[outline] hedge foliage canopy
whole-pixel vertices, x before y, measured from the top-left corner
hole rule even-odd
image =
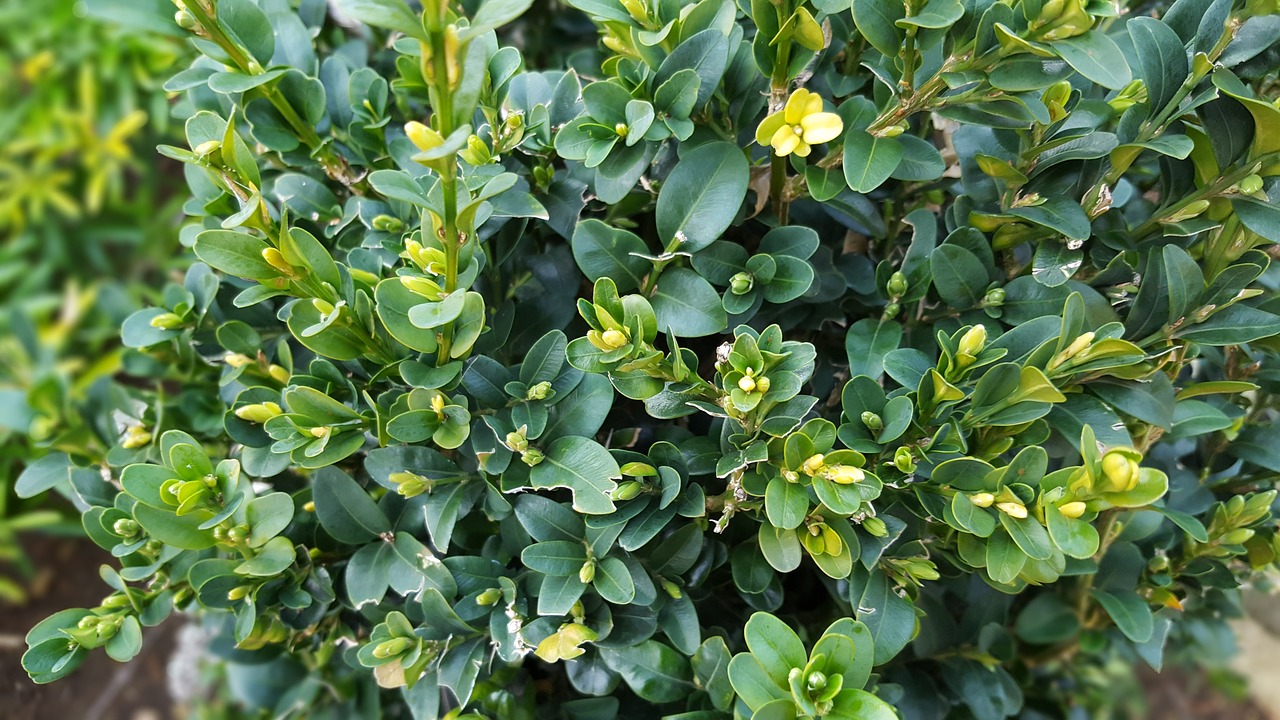
[[[220,634],[212,644],[241,700],[281,717],[797,719],[1064,717],[1106,705],[1105,666],[1222,653],[1223,618],[1280,550],[1272,511],[1280,454],[1273,427],[1280,388],[1280,304],[1269,254],[1280,237],[1280,46],[1275,0],[1191,0],[1127,7],[1100,0],[661,0],[471,1],[184,0],[175,18],[201,56],[168,82],[188,143],[159,151],[183,164],[190,193],[182,236],[199,261],[122,327],[133,387],[116,411],[122,433],[104,468],[81,468],[72,454],[49,454],[19,480],[25,496],[59,486],[78,499],[88,536],[119,559],[100,607],[60,611],[31,631],[24,666],[38,683],[68,675],[95,647],[124,662],[174,609],[195,613]]]

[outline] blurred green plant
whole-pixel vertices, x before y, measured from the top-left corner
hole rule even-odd
[[[16,569],[13,576],[0,579],[0,600],[21,601],[21,582],[35,570],[17,545],[17,532],[40,529],[79,532],[80,523],[63,515],[63,505],[40,499],[20,501],[13,494],[14,477],[39,458],[74,458],[83,463],[98,464],[128,428],[129,391],[110,380],[122,365],[116,328],[137,306],[155,300],[137,280],[160,277],[178,258],[174,229],[182,201],[169,195],[177,169],[156,161],[152,148],[178,127],[162,81],[189,51],[177,38],[118,24],[130,15],[100,3],[53,0],[34,11],[29,1],[0,0],[0,74],[9,79],[0,89],[0,261],[0,471],[0,559]]]

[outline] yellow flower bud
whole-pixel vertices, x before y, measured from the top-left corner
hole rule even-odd
[[[431,398],[431,409],[441,416],[446,406],[446,399],[443,394],[438,394]]]
[[[981,508],[989,508],[994,504],[995,498],[992,493],[985,492],[981,492],[969,496],[970,502],[974,505]]]
[[[1137,462],[1125,454],[1117,451],[1111,451],[1104,456],[1102,462],[1102,471],[1108,482],[1108,492],[1125,492],[1133,489],[1137,484],[1140,477],[1140,468]]]
[[[865,480],[865,473],[861,469],[847,465],[839,464],[828,468],[827,475],[828,479],[839,484],[854,484]]]
[[[331,428],[323,426],[311,427],[309,433],[316,438],[323,438],[331,434]]]
[[[624,333],[616,329],[608,329],[602,333],[601,338],[605,345],[613,349],[618,349],[628,345],[628,339]]]
[[[294,277],[297,274],[295,269],[291,264],[287,262],[282,253],[277,248],[266,248],[261,251],[262,256],[266,262],[286,276]]]
[[[121,442],[121,446],[126,449],[134,449],[145,446],[151,442],[153,436],[143,425],[133,425],[126,430],[124,437]]]
[[[287,384],[291,376],[288,370],[280,365],[273,364],[268,367],[268,375],[273,379],[282,384]]]
[[[410,121],[404,125],[405,134],[419,150],[426,152],[443,145],[444,139],[439,132],[417,121]]]
[[[1062,504],[1058,508],[1059,512],[1067,518],[1076,519],[1083,515],[1087,508],[1086,503],[1079,501],[1074,501]]]
[[[153,317],[150,322],[150,326],[154,328],[170,330],[182,327],[182,318],[175,313],[171,312],[165,312]]]
[[[753,378],[744,375],[738,382],[737,384],[740,390],[747,393],[755,392],[757,388],[757,383]]]
[[[1014,502],[1003,502],[995,504],[997,509],[1013,518],[1020,519],[1024,519],[1028,517],[1028,512],[1025,506],[1020,503]]]
[[[978,324],[969,329],[962,337],[958,346],[958,352],[957,363],[962,367],[968,366],[976,360],[976,356],[984,349],[988,335],[984,325]]]
[[[802,466],[802,470],[811,477],[816,475],[824,469],[824,455],[820,453],[812,456],[805,460]]]
[[[197,155],[202,157],[213,153],[221,148],[221,141],[215,139],[202,142],[191,150]]]
[[[239,418],[246,421],[258,424],[262,424],[275,417],[281,414],[282,410],[278,404],[273,402],[263,402],[265,403],[247,405],[237,408],[233,413]]]

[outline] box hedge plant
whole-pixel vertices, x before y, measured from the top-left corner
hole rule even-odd
[[[211,646],[243,701],[272,717],[552,718],[921,718],[1084,717],[1109,711],[1109,671],[1221,653],[1242,585],[1260,582],[1280,551],[1274,517],[1280,304],[1268,252],[1280,235],[1280,123],[1274,2],[1199,0],[1127,8],[1096,0],[706,0],[430,1],[180,0],[175,18],[203,56],[168,81],[186,117],[186,146],[159,149],[184,164],[191,194],[183,236],[199,261],[152,306],[124,322],[128,373],[149,389],[92,487],[80,482],[86,532],[120,561],[100,574],[110,589],[98,607],[60,611],[30,632],[24,665],[37,683],[61,679],[98,648],[124,662],[172,611],[192,613],[219,633]],[[46,463],[18,483],[25,495],[66,483],[71,464]]]

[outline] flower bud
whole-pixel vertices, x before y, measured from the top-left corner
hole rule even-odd
[[[673,599],[680,599],[683,595],[681,589],[672,581],[664,579],[661,584],[664,591]]]
[[[860,419],[864,426],[870,430],[877,431],[883,429],[883,419],[877,414],[870,411],[865,411],[860,414]]]
[[[431,409],[438,415],[442,415],[447,403],[446,397],[442,394],[437,394],[432,397],[430,403]]]
[[[439,132],[417,121],[409,121],[404,127],[406,135],[420,151],[426,152],[443,145],[444,139]]]
[[[896,468],[901,472],[908,474],[913,473],[916,468],[916,463],[911,448],[904,446],[900,446],[895,452],[893,463]]]
[[[890,320],[898,316],[901,308],[898,302],[891,302],[886,305],[882,314],[882,318],[885,320]]]
[[[745,375],[737,381],[737,385],[740,390],[747,393],[751,393],[756,391],[757,385],[756,381],[751,377]]]
[[[544,400],[550,395],[552,388],[551,383],[547,381],[543,381],[529,388],[526,394],[526,399],[531,400]]]
[[[610,498],[619,501],[624,501],[633,499],[639,495],[643,488],[643,483],[636,481],[628,481],[619,484],[615,490],[610,493]]]
[[[969,329],[962,337],[959,343],[956,360],[959,367],[966,367],[974,362],[977,356],[985,347],[987,339],[987,332],[984,325],[978,324]]]
[[[767,377],[762,376],[756,379],[756,391],[760,393],[767,393],[771,386],[771,380]]]
[[[285,259],[283,255],[278,249],[269,247],[262,250],[261,255],[266,262],[286,276],[293,277],[297,275],[296,269]]]
[[[508,448],[515,452],[524,452],[529,448],[529,444],[524,432],[520,431],[511,431],[505,437],[505,443]]]
[[[970,502],[974,505],[981,508],[989,508],[994,504],[995,498],[992,493],[984,492],[980,492],[969,496]]]
[[[622,331],[615,329],[608,329],[601,334],[601,338],[605,345],[612,349],[618,349],[628,345],[628,340],[626,336]]]
[[[203,157],[211,154],[220,149],[222,144],[220,140],[212,139],[201,143],[193,148],[192,151],[197,155]]]
[[[1024,519],[1028,517],[1028,512],[1025,506],[1020,503],[1011,501],[1007,502],[996,503],[996,508],[1002,512],[1016,519]]]
[[[463,151],[459,152],[459,156],[463,158],[466,162],[474,166],[479,166],[488,164],[492,159],[492,154],[485,142],[475,135],[468,136],[467,147]]]
[[[533,467],[541,463],[544,459],[544,455],[538,448],[531,447],[522,453],[521,459],[528,466]]]
[[[1107,492],[1125,492],[1134,488],[1140,478],[1140,468],[1137,462],[1122,452],[1110,451],[1102,458],[1102,473],[1108,481]]]
[[[897,271],[892,274],[887,283],[886,289],[889,296],[893,298],[898,298],[905,294],[909,288],[908,280],[905,274],[899,271]]]
[[[323,315],[327,316],[334,312],[337,308],[332,304],[320,298],[312,298],[312,306]]]
[[[476,604],[483,606],[490,606],[496,604],[502,597],[502,593],[500,589],[495,587],[487,589],[479,594],[476,599]]]
[[[150,443],[153,438],[152,433],[146,430],[145,426],[135,424],[129,427],[121,441],[121,446],[126,449],[134,449],[142,447]]]
[[[628,128],[626,124],[620,122],[615,125],[614,129],[619,138],[626,138],[628,134]]]
[[[845,485],[854,484],[865,480],[865,474],[861,469],[847,465],[839,464],[837,465],[828,467],[826,475],[832,482]]]
[[[404,275],[399,277],[401,284],[407,289],[416,294],[433,301],[439,301],[443,295],[443,290],[438,284],[431,280],[420,277]]]
[[[113,522],[113,532],[117,535],[126,538],[131,538],[137,535],[140,531],[140,527],[136,521],[130,518],[123,518]]]
[[[811,692],[816,692],[826,687],[827,683],[827,678],[825,674],[819,671],[812,671],[806,679],[807,688]]]
[[[884,521],[877,517],[870,516],[863,519],[861,524],[864,530],[873,536],[878,537],[886,537],[888,533],[887,526]]]
[[[282,409],[277,403],[271,402],[263,402],[265,403],[246,405],[238,408],[233,412],[239,419],[258,424],[263,424],[272,418],[282,414]]]
[[[332,432],[332,428],[325,426],[317,426],[309,429],[309,434],[316,438],[323,438],[329,436]]]
[[[380,642],[371,653],[376,657],[382,659],[398,656],[408,650],[415,644],[412,639],[404,637],[396,637]]]
[[[1093,341],[1095,336],[1095,332],[1089,331],[1079,336],[1065,349],[1051,360],[1047,367],[1050,371],[1061,365],[1074,357],[1087,348]]]
[[[1087,508],[1086,503],[1079,501],[1073,501],[1062,504],[1058,508],[1059,512],[1064,516],[1071,519],[1077,519],[1083,515]]]
[[[821,472],[824,467],[824,455],[819,453],[812,456],[805,460],[802,466],[803,472],[812,477]]]
[[[392,233],[398,233],[403,231],[405,227],[404,223],[399,219],[389,215],[383,214],[375,216],[371,222],[373,229],[383,232]]]
[[[253,588],[248,585],[242,585],[231,588],[227,595],[229,601],[237,601],[242,599],[249,595]]]
[[[631,18],[640,23],[644,24],[648,22],[648,10],[643,0],[620,0],[622,5],[627,11]]]
[[[984,295],[982,304],[986,307],[999,307],[1003,305],[1006,297],[1006,292],[1004,288],[997,287],[990,290]]]
[[[1244,543],[1251,539],[1255,534],[1254,529],[1244,528],[1239,528],[1227,533],[1220,538],[1220,544],[1233,545],[1239,545]]]
[[[397,493],[406,498],[415,497],[433,489],[434,482],[430,479],[408,471],[402,471],[389,474],[388,480],[396,486]]]
[[[175,313],[171,312],[166,312],[157,315],[150,320],[150,326],[154,328],[170,330],[177,329],[182,327],[183,322],[181,317]]]
[[[291,377],[290,372],[285,368],[276,364],[271,364],[268,368],[268,375],[273,379],[282,384],[287,384]]]
[[[754,278],[750,273],[744,272],[739,272],[732,277],[730,281],[730,290],[735,295],[742,295],[752,290],[754,286]]]
[[[578,576],[580,581],[585,584],[588,584],[592,582],[595,576],[596,568],[594,560],[587,560],[580,569]]]
[[[1256,174],[1251,174],[1239,182],[1237,187],[1241,194],[1251,195],[1256,193],[1263,189],[1263,182],[1261,177]]]
[[[1189,203],[1185,206],[1171,215],[1162,220],[1166,223],[1175,223],[1184,221],[1198,216],[1210,207],[1210,201],[1206,199],[1200,199]]]
[[[88,615],[80,620],[77,624],[77,628],[84,630],[90,629],[96,627],[101,622],[101,618],[96,615]]]

